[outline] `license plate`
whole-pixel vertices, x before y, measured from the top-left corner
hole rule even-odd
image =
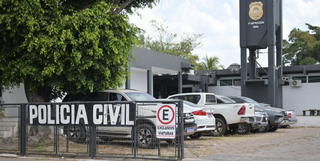
[[[208,113],[208,118],[213,118],[213,117],[212,113]]]
[[[194,128],[193,127],[189,127],[188,129],[187,127],[187,132],[194,132]]]

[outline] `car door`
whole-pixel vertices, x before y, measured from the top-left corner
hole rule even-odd
[[[132,128],[128,126],[102,126],[98,128],[105,132],[109,133],[113,133],[117,134],[121,133],[122,134],[131,134],[131,130]],[[122,94],[110,92],[104,92],[109,94],[104,95],[107,97],[106,100],[112,102],[116,102],[127,101],[127,99]],[[110,122],[110,115],[116,115],[116,108],[119,108],[116,106],[121,106],[121,104],[113,104],[112,109],[108,109],[108,118]],[[120,113],[117,119],[117,121],[119,121],[122,114],[125,112],[120,110],[119,113]]]

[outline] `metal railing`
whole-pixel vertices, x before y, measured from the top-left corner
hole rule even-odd
[[[88,158],[106,157],[115,158],[149,159],[166,160],[179,160],[184,158],[184,135],[183,112],[183,105],[182,101],[169,101],[159,101],[145,102],[141,101],[131,102],[78,102],[56,103],[38,103],[16,104],[0,104],[1,108],[5,111],[12,108],[16,108],[17,113],[10,117],[4,117],[0,118],[0,128],[7,126],[6,123],[2,124],[1,122],[10,118],[16,118],[16,127],[9,127],[17,130],[5,135],[0,135],[0,153],[12,153],[24,156],[31,155],[74,156]],[[174,127],[175,131],[174,138],[164,138],[158,137],[157,120],[157,109],[164,105],[169,105],[172,107],[175,119]]]

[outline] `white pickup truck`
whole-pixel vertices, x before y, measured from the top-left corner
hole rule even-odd
[[[240,124],[252,124],[254,123],[255,113],[255,108],[253,104],[249,103],[241,103],[221,104],[217,104],[216,98],[214,93],[180,93],[182,94],[177,94],[169,96],[168,99],[177,99],[186,100],[190,102],[194,103],[202,107],[213,107],[214,109],[214,116],[216,120],[216,130],[210,135],[219,136],[223,135],[229,130],[231,131],[238,127],[237,125]]]

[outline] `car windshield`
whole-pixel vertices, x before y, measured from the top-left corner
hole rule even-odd
[[[222,97],[218,97],[225,103],[234,103],[236,102],[231,99],[230,98],[221,96]]]
[[[198,106],[195,104],[188,101],[183,101],[183,103],[193,108],[200,108],[202,107]]]
[[[153,101],[157,99],[153,97],[147,93],[139,92],[126,92],[125,94],[133,101]]]
[[[261,105],[257,102],[249,98],[244,98],[246,97],[242,98],[247,102],[249,103],[253,103],[256,107],[261,107]]]

